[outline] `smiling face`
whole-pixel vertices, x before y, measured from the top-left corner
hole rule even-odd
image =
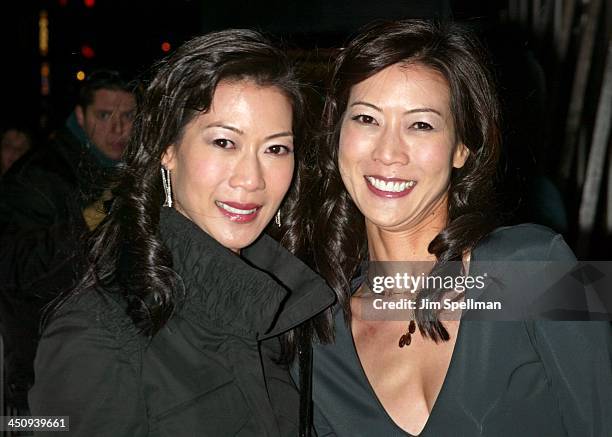
[[[292,105],[288,98],[276,87],[260,86],[252,82],[244,81],[222,81],[216,88],[209,111],[196,116],[185,128],[179,143],[169,146],[162,159],[162,164],[171,171],[173,197],[176,208],[224,246],[234,251],[238,251],[252,243],[260,234],[276,212],[290,185],[294,167],[292,123]]]
[[[424,66],[395,64],[359,83],[351,89],[346,111],[342,120],[339,144],[339,165],[341,176],[348,192],[358,208],[366,218],[366,224],[388,229],[400,230],[413,228],[437,213],[442,221],[446,220],[447,196],[452,168],[463,167],[469,153],[465,145],[457,143],[450,105],[450,92],[446,80],[437,72]]]

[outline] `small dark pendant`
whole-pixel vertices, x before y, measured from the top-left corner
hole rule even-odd
[[[414,320],[411,320],[409,324],[408,332],[409,334],[413,334],[414,333],[416,329],[416,325]]]
[[[407,333],[401,336],[399,342],[399,347],[402,348],[405,346],[409,346],[411,343],[411,337],[413,333],[414,333],[416,329],[416,325],[414,321],[415,320],[411,320],[409,324]]]

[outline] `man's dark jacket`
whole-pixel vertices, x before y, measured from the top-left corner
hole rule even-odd
[[[32,381],[32,363],[36,346],[39,318],[42,307],[64,289],[70,286],[73,279],[74,264],[72,259],[86,226],[81,211],[100,196],[103,190],[107,175],[79,136],[73,123],[71,127],[65,127],[56,133],[49,144],[33,150],[17,162],[0,181],[0,332],[4,341],[6,378],[9,383],[7,387],[9,400],[14,406],[24,406],[27,387]]]
[[[43,333],[35,363],[36,381],[30,393],[31,410],[34,415],[70,415],[70,435],[79,436],[259,436],[297,436],[299,396],[286,367],[276,362],[280,351],[278,335],[309,319],[333,303],[334,294],[321,278],[266,234],[239,256],[222,246],[189,220],[171,208],[163,208],[160,220],[160,237],[172,253],[173,269],[181,278],[186,297],[169,322],[148,342],[136,329],[132,320],[126,313],[121,290],[85,289],[56,312]]]

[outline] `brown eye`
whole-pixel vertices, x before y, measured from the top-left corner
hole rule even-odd
[[[266,153],[268,153],[276,155],[284,155],[290,153],[291,151],[287,146],[281,145],[274,145],[267,148]]]
[[[425,122],[417,122],[413,124],[413,127],[418,130],[432,130],[433,128],[431,125]]]
[[[227,139],[222,138],[218,138],[218,139],[213,140],[213,144],[218,147],[225,149],[229,149],[234,148],[234,143],[231,141]]]
[[[375,119],[371,116],[363,114],[361,114],[353,117],[352,116],[352,120],[356,121],[362,124],[372,124],[376,125],[377,123]]]

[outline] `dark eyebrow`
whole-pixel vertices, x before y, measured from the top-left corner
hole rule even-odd
[[[352,107],[358,105],[362,105],[370,107],[378,111],[379,112],[383,112],[382,109],[373,104],[362,101],[355,101],[357,102],[353,102],[350,106]]]
[[[408,114],[426,112],[431,112],[436,114],[441,117],[442,117],[442,115],[438,110],[431,108],[416,108],[407,111],[406,110],[404,114]]]
[[[442,117],[442,115],[438,110],[431,108],[417,108],[409,110],[408,110],[404,112],[404,114],[408,114],[426,112],[431,112],[436,114]],[[356,105],[362,105],[373,108],[374,109],[382,113],[383,111],[382,109],[375,105],[367,102],[361,101],[355,101],[357,102],[353,102],[350,106],[352,107]]]
[[[293,133],[288,131],[287,132],[283,132],[270,135],[265,138],[267,140],[275,139],[276,138],[288,136],[293,137]]]
[[[206,125],[205,128],[206,129],[213,127],[218,127],[226,129],[234,132],[240,135],[243,135],[244,133],[243,131],[235,127],[222,124],[223,123],[215,123],[217,122]]]
[[[222,124],[223,123],[213,123],[206,125],[205,128],[218,127],[230,130],[231,131],[235,132],[240,135],[242,135],[245,133],[243,131],[235,127]],[[289,136],[293,137],[293,133],[288,131],[284,132],[282,132],[270,135],[264,139],[269,140],[281,137]]]

